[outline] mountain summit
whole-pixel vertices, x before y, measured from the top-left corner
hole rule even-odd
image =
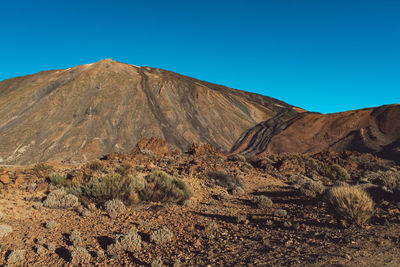
[[[4,80],[0,84],[0,164],[24,164],[49,160],[85,160],[100,156],[111,151],[130,151],[141,138],[150,137],[163,137],[171,147],[184,150],[193,142],[206,142],[226,152],[245,130],[284,111],[297,109],[281,101],[265,96],[233,89],[199,80],[161,69],[136,66],[117,62],[110,59],[106,59],[98,62],[61,70],[42,71],[36,74]]]

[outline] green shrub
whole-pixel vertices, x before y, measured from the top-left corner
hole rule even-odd
[[[34,173],[37,177],[42,177],[47,175],[49,171],[54,171],[54,167],[48,164],[44,163],[36,163],[38,164],[34,165],[33,169],[32,169]]]
[[[56,185],[63,184],[66,180],[66,175],[64,175],[56,173],[52,173],[49,177],[50,183],[54,185]]]
[[[329,190],[326,197],[326,200],[331,210],[339,221],[343,226],[356,225],[361,226],[367,223],[370,218],[374,212],[374,205],[373,201],[367,193],[362,189],[358,187],[354,186],[337,186],[339,187],[334,187]]]
[[[118,199],[130,202],[133,193],[135,194],[143,189],[145,185],[145,182],[143,178],[132,176],[123,176],[120,174],[113,172],[108,174],[104,174],[99,178],[88,183],[80,186],[80,188],[73,188],[73,191],[94,201],[100,203],[108,201],[106,200]]]
[[[190,198],[191,194],[190,190],[187,184],[182,180],[176,178],[162,171],[152,171],[149,175],[145,177],[147,183],[145,187],[141,192],[141,197],[145,200],[151,201],[170,202],[182,202]]]

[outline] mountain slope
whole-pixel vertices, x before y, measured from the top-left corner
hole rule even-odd
[[[375,153],[388,158],[395,158],[400,156],[400,105],[391,105],[337,113],[328,114],[310,113],[311,112],[301,113],[285,112],[271,119],[261,123],[242,134],[232,148],[231,153],[253,154],[282,153],[287,152],[310,153],[315,153],[330,149],[336,151],[350,150],[354,151]]]
[[[47,160],[84,160],[100,156],[111,151],[129,151],[143,137],[163,137],[173,148],[186,149],[191,142],[207,142],[222,150],[228,150],[241,133],[258,123],[270,118],[283,111],[294,108],[283,102],[267,97],[205,82],[164,70],[125,64],[106,59],[96,63],[83,65],[68,69],[45,71],[37,74],[14,78],[0,82],[0,163],[21,164]]]

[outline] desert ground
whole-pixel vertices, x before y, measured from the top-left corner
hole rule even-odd
[[[396,162],[381,159],[372,155],[353,152],[326,152],[313,155],[299,154],[270,155],[262,157],[227,156],[217,152],[209,145],[194,145],[186,152],[169,151],[163,141],[154,140],[143,145],[138,144],[132,153],[113,153],[80,165],[49,162],[26,166],[1,166],[0,171],[0,264],[4,266],[254,266],[400,266],[400,186],[400,166]],[[358,188],[372,198],[371,210],[354,211],[353,217],[346,217],[335,209],[327,197],[334,187]],[[155,176],[168,179],[182,190],[178,192],[152,180]],[[120,184],[102,184],[100,190],[96,183],[112,174]],[[127,186],[127,177],[136,183]]]

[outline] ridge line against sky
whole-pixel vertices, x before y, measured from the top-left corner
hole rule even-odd
[[[233,88],[257,93],[275,98],[311,111],[326,113],[356,109],[400,102],[400,15],[400,1],[310,1],[235,1],[154,1],[147,3],[140,1],[80,1],[72,0],[67,2],[2,0],[0,6],[1,43],[0,80],[35,73],[43,70],[68,68],[108,58],[124,63],[161,68],[199,79]]]

